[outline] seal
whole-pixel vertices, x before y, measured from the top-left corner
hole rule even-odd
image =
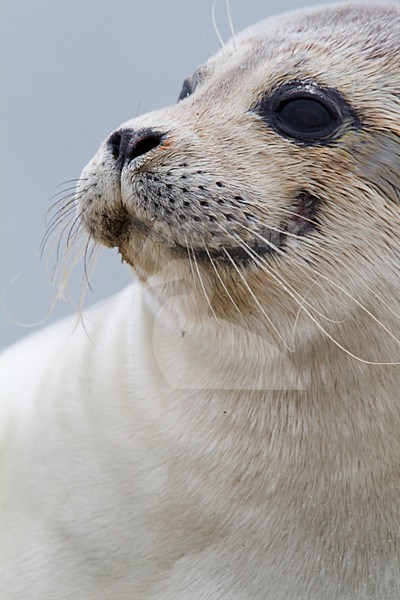
[[[73,201],[82,226],[97,243],[117,248],[138,277],[134,286],[86,313],[86,330],[71,331],[71,321],[61,323],[22,342],[2,356],[3,426],[1,561],[2,590],[8,600],[43,598],[125,600],[332,600],[397,600],[400,595],[400,369],[399,328],[400,136],[400,9],[398,4],[345,3],[273,17],[241,33],[185,81],[177,105],[127,121],[106,139],[81,175]]]

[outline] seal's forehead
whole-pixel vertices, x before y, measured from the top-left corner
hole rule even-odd
[[[368,53],[383,54],[397,62],[400,51],[400,3],[342,3],[294,11],[271,17],[245,29],[230,40],[222,51],[210,59],[206,65],[208,72],[219,70],[221,63],[238,63],[238,58],[252,53],[255,58],[264,50],[273,49],[275,55],[284,50],[294,52],[314,47],[343,50],[344,55],[349,48],[360,48],[359,56],[367,59]]]
[[[244,45],[261,43],[267,39],[273,38],[275,41],[279,39],[288,40],[339,38],[352,34],[357,37],[352,41],[370,41],[369,37],[379,37],[382,41],[386,39],[390,42],[400,43],[398,32],[400,16],[400,5],[392,3],[365,3],[340,3],[293,11],[269,18],[245,29],[235,37],[235,41],[230,40],[229,45]]]
[[[240,74],[241,81],[246,79],[246,73],[251,72],[253,83],[260,79],[260,86],[265,83],[266,78],[277,83],[286,77],[318,77],[324,85],[346,85],[346,77],[353,80],[360,76],[360,70],[370,72],[380,80],[378,61],[385,64],[385,77],[398,78],[400,74],[400,4],[363,3],[349,4],[345,3],[296,11],[269,18],[242,31],[203,66],[203,73],[206,77],[221,76],[234,82]]]

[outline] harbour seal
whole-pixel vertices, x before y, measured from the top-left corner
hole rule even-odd
[[[138,276],[138,284],[86,314],[86,330],[72,333],[70,320],[30,338],[4,354],[1,361],[3,394],[1,562],[2,595],[6,599],[187,600],[397,600],[400,594],[400,421],[399,318],[400,10],[397,4],[335,4],[272,18],[238,35],[185,82],[177,105],[130,120],[109,136],[83,172],[74,198],[81,224],[98,243],[116,247]]]

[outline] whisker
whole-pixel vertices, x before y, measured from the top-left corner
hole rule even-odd
[[[306,302],[319,316],[327,321],[332,323],[339,324],[343,322],[343,320],[338,320],[332,319],[328,317],[322,313],[314,306],[308,302]],[[276,277],[279,277],[280,281],[278,281],[282,286],[282,281],[293,293],[301,299],[302,298],[300,294],[280,275],[276,274]],[[234,238],[240,245],[242,244],[246,245],[249,250],[253,252],[256,257],[261,260],[261,257],[252,249],[239,237]],[[302,267],[298,265],[298,269],[308,277],[310,277],[306,270]],[[318,276],[317,279],[312,281],[312,287],[318,284]],[[265,243],[268,241],[262,236],[260,236],[261,240]],[[272,270],[267,272],[272,276],[273,271],[272,266],[271,268]],[[225,230],[224,231],[229,235],[229,231]],[[292,296],[296,301],[297,303],[297,299]]]
[[[51,234],[51,231],[57,228],[58,225],[62,223],[63,220],[72,214],[76,212],[76,207],[75,202],[71,202],[61,209],[58,210],[56,214],[55,214],[47,225],[46,235]]]
[[[46,211],[46,215],[51,211],[53,211],[60,203],[61,205],[52,216],[47,226],[47,229],[40,245],[40,256],[43,257],[44,252],[49,240],[65,219],[69,218],[70,215],[75,212],[79,200],[79,196],[74,192],[62,198],[56,202]],[[59,254],[59,248],[61,243],[61,239],[65,229],[63,227],[59,240],[57,252],[57,257]],[[88,190],[98,184],[93,184],[86,189]],[[73,228],[72,226],[70,232],[72,235]],[[68,219],[67,227],[70,222]]]
[[[300,308],[306,313],[321,331],[338,347],[348,355],[353,358],[364,364],[379,366],[392,366],[399,365],[400,362],[380,362],[370,361],[357,356],[342,345],[325,329],[311,313],[310,311],[305,308],[304,304],[299,304]],[[364,306],[345,290],[333,282],[326,278],[331,283],[337,286],[354,301],[386,331],[396,342],[400,344],[400,341]],[[317,273],[320,277],[325,278],[321,273]],[[298,303],[297,299],[292,296],[294,300]],[[264,265],[265,268],[265,261],[262,261]],[[268,273],[273,276],[271,272]]]
[[[67,289],[68,281],[70,277],[71,273],[82,258],[84,250],[81,248],[74,257],[71,253],[67,253],[61,263],[57,264],[53,274],[54,276],[53,281],[52,279],[54,285],[58,281],[56,299],[65,298],[65,293]],[[76,306],[69,294],[68,293],[68,298],[70,303]],[[67,264],[71,256],[71,261],[69,265]]]
[[[327,281],[339,290],[348,297],[358,306],[371,318],[379,325],[380,325],[385,332],[389,334],[392,339],[398,344],[400,345],[400,341],[380,320],[359,301],[351,294],[347,291],[340,285],[329,278],[322,274],[319,274],[319,276]],[[310,268],[316,272],[316,270],[311,267]],[[387,363],[390,364],[398,364],[396,363]]]
[[[72,220],[74,217],[75,212],[73,212],[69,217],[65,225],[60,232],[58,238],[56,254],[57,261],[58,260],[61,252],[61,245],[63,241],[64,237],[64,235],[67,230],[71,225]],[[65,252],[69,251],[64,244],[64,248]],[[76,235],[74,238],[75,244],[77,240],[77,239]],[[81,228],[82,233],[83,233],[83,229]]]
[[[260,310],[283,343],[289,352],[293,351],[288,345],[273,323],[272,321],[265,311],[247,282],[234,261],[224,246],[222,249],[228,258],[241,279],[251,295]]]
[[[52,199],[62,194],[61,198],[57,199],[47,211],[46,215],[51,214],[41,245],[41,256],[43,257],[45,250],[50,252],[46,261],[46,269],[53,288],[51,311],[59,299],[65,299],[77,309],[78,317],[76,325],[81,322],[86,332],[82,311],[85,298],[88,290],[93,290],[90,281],[91,275],[97,263],[100,252],[98,245],[86,232],[82,223],[82,216],[85,209],[77,210],[82,192],[86,193],[90,189],[97,186],[93,183],[77,194],[75,187],[65,189],[56,194]],[[78,302],[74,301],[69,286],[72,272],[81,261],[83,265],[83,273]],[[79,178],[65,183],[84,183],[87,179]],[[51,260],[55,254],[55,261]]]
[[[87,238],[87,241],[85,245],[84,256],[84,273],[88,288],[93,292],[89,279],[88,270],[88,250],[91,239],[91,235],[89,234]]]
[[[206,300],[211,311],[216,321],[220,326],[221,324],[215,312],[211,302],[208,294],[206,290],[196,258],[193,248],[191,248],[193,257],[194,264],[198,275],[198,278]]]
[[[308,302],[306,302],[306,298],[317,283],[318,282],[318,278],[312,282],[308,289],[306,291],[304,295],[300,300],[298,304],[299,304],[298,310],[296,314],[292,332],[292,340],[294,344],[296,331],[299,320],[303,305],[305,303],[313,309],[316,309]],[[329,320],[332,322],[338,323],[342,323],[346,320],[344,319],[340,321],[335,321]],[[322,316],[321,314],[315,311]]]
[[[76,193],[76,185],[70,187],[60,191],[55,194],[48,199],[48,202],[50,202],[59,196],[71,192],[74,194]],[[54,204],[55,205],[63,201],[63,198],[57,200]],[[45,212],[48,212],[52,209],[52,205],[51,207]]]
[[[80,220],[81,218],[81,214],[78,214],[73,223],[68,234],[66,242],[66,248],[68,248],[70,244],[71,239],[73,239],[73,235],[75,229],[76,232],[76,227],[78,227],[78,230],[81,222]]]
[[[196,287],[196,280],[192,263],[191,253],[190,255],[189,247],[186,236],[185,237],[185,244],[188,256],[190,266],[191,270],[194,287],[195,289]]]
[[[333,263],[336,263],[342,266],[356,279],[366,287],[366,289],[390,311],[392,315],[399,319],[400,319],[400,314],[395,311],[376,291],[363,280],[359,273],[348,264],[342,261],[339,256],[330,252],[328,248],[324,248],[324,256],[331,258]],[[277,227],[268,225],[267,223],[261,220],[255,220],[254,223],[266,228],[286,235],[286,236],[296,238],[313,249],[319,249],[319,245],[317,240],[313,240],[305,236],[287,232]],[[257,237],[261,235],[257,233],[255,232],[240,222],[239,225]],[[262,235],[260,239],[264,239]]]
[[[216,7],[218,0],[214,0],[212,7],[212,21],[213,27],[219,41],[221,48],[225,48],[225,44],[218,27],[216,19]]]
[[[238,223],[240,226],[262,241],[270,248],[282,256],[285,254],[283,250],[266,238],[241,223]],[[276,228],[265,225],[263,226],[267,228],[272,231],[275,231],[280,233],[284,233],[284,232]],[[216,224],[226,233],[230,233],[218,223]]]
[[[59,208],[58,206],[58,208],[54,205],[47,210],[45,214],[47,219],[47,215],[48,215],[54,211],[54,213],[51,218],[49,222],[51,225],[52,220],[66,208],[71,205],[76,203],[77,199],[76,198],[75,193],[66,196],[66,197],[62,198],[62,202],[63,202]]]
[[[71,205],[67,206],[63,208],[57,211],[57,212],[52,218],[50,222],[46,224],[46,232],[44,238],[51,233],[52,230],[54,230],[62,219],[72,206],[73,210],[75,210],[75,206]]]
[[[64,219],[67,219],[67,222],[61,233],[61,238],[63,233],[68,227],[71,222],[73,217],[75,213],[75,210],[72,210],[70,214],[62,215],[57,221],[47,228],[47,230],[42,240],[40,247],[40,256],[42,259],[47,245],[52,236],[58,229],[61,225]]]
[[[274,232],[279,233],[286,236],[295,238],[302,241],[306,239],[306,243],[314,247],[318,247],[318,243],[316,241],[308,239],[306,236],[302,235],[295,234],[291,232],[288,232],[284,229],[269,224],[262,221],[254,221],[255,224]],[[240,222],[236,223],[252,234],[261,239],[268,245],[278,252],[279,250],[283,256],[284,252],[282,250],[272,243],[264,238],[258,233]]]
[[[63,191],[59,193],[66,194],[66,195],[54,202],[46,211],[46,215],[50,213],[56,209],[59,205],[70,199],[75,200],[77,204],[80,199],[82,191],[86,193],[87,192],[94,187],[98,187],[96,183],[92,183],[94,184],[89,185],[86,189],[79,192],[79,194],[76,190],[76,186]],[[65,193],[71,190],[71,193],[67,194]]]
[[[68,248],[64,245],[63,251],[64,255],[60,262],[61,249],[61,245],[63,240],[64,233],[68,228],[71,221],[69,221],[61,233],[57,242],[56,247],[57,247],[56,260],[55,264],[53,268],[52,274],[50,279],[53,281],[56,279],[56,272],[61,270],[62,266],[68,262],[69,258],[75,250],[78,243],[84,233],[83,227],[79,227],[75,236],[74,237],[74,245],[72,245]],[[51,250],[52,252],[55,246]]]
[[[231,32],[233,45],[234,46],[234,50],[237,51],[236,36],[233,24],[233,22],[231,10],[231,5],[230,0],[226,0],[226,8],[228,17],[229,27]]]
[[[224,290],[228,297],[239,313],[241,315],[243,314],[233,298],[226,286],[220,274],[219,273],[206,244],[205,243],[205,248],[209,259],[212,266],[215,272],[217,277],[221,284]]]
[[[93,272],[97,264],[98,260],[100,256],[100,249],[99,245],[94,241],[92,248],[90,251],[89,258],[87,264],[86,272],[87,276],[82,279],[81,287],[80,291],[78,307],[78,311],[79,319],[87,333],[86,327],[84,321],[84,315],[83,311],[84,303],[88,289],[92,289],[89,282]]]
[[[55,189],[57,189],[62,186],[71,183],[78,183],[83,182],[88,180],[88,178],[84,178],[78,177],[79,178],[75,178],[67,180],[55,186]]]
[[[342,345],[330,335],[322,325],[313,317],[309,311],[303,307],[302,308],[306,313],[312,320],[321,331],[340,349],[345,352],[345,353],[359,362],[364,364],[378,366],[395,366],[400,365],[400,362],[381,362],[369,361],[361,358],[351,352]]]
[[[351,294],[337,283],[328,277],[322,274],[314,268],[308,265],[308,268],[318,275],[319,279],[323,279],[325,280],[337,288],[354,302],[392,337],[396,342],[400,344],[400,340],[372,313],[360,302]],[[396,318],[400,318],[400,315],[393,310],[382,297],[378,294],[367,284],[365,282],[354,269],[328,250],[324,249],[324,254],[331,257],[333,261],[342,266],[346,269],[373,294],[375,298],[381,302]],[[297,237],[301,237],[302,241],[309,244],[314,248],[318,248],[318,244],[314,243],[305,236],[294,236]],[[240,223],[243,228],[264,240],[266,242],[265,238],[259,234],[253,231],[244,225]],[[273,227],[270,227],[265,224],[261,224],[271,230],[277,230]],[[306,273],[306,270],[300,267],[302,272]],[[321,313],[319,313],[321,317],[326,318]],[[313,309],[317,312],[314,306]]]
[[[19,321],[13,318],[11,314],[8,309],[6,301],[6,293],[9,288],[21,277],[21,273],[13,278],[1,289],[0,296],[0,306],[2,311],[8,320],[15,325],[19,327],[28,328],[37,327],[45,323],[50,318],[53,313],[55,307],[55,303],[56,302],[52,301],[48,310],[44,317],[40,320],[28,323]]]
[[[189,245],[187,241],[186,236],[185,238],[186,246],[188,254],[190,266],[192,273],[193,280],[196,288],[196,280],[193,268],[193,263],[196,269],[198,280],[199,281],[204,295],[208,305],[215,319],[220,326],[221,324],[215,313],[208,295],[206,290],[204,284],[197,262],[194,251],[192,247],[189,248]],[[191,255],[192,252],[192,257]]]
[[[297,212],[288,208],[289,207],[281,207],[280,210],[284,215],[294,216],[302,221],[305,221],[315,226],[316,227],[317,227],[321,224],[313,219],[312,219],[303,215],[301,215]],[[296,234],[291,234],[294,235]]]
[[[47,209],[45,213],[46,217],[53,211],[55,211],[58,206],[61,205],[58,210],[63,209],[65,202],[65,206],[70,203],[76,201],[74,202],[78,203],[81,195],[76,192],[76,186],[75,186],[64,190],[63,190],[57,194],[52,197],[49,201],[50,201],[58,195],[60,194],[64,194],[61,198],[56,201]],[[87,187],[85,191],[87,191],[98,185],[94,183]],[[70,191],[72,193],[66,193]]]

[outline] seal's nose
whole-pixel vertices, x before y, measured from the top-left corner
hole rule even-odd
[[[149,129],[144,129],[137,131],[129,129],[122,129],[114,132],[110,137],[108,141],[108,146],[120,169],[129,164],[134,159],[147,153],[159,146],[163,138],[163,134]]]

